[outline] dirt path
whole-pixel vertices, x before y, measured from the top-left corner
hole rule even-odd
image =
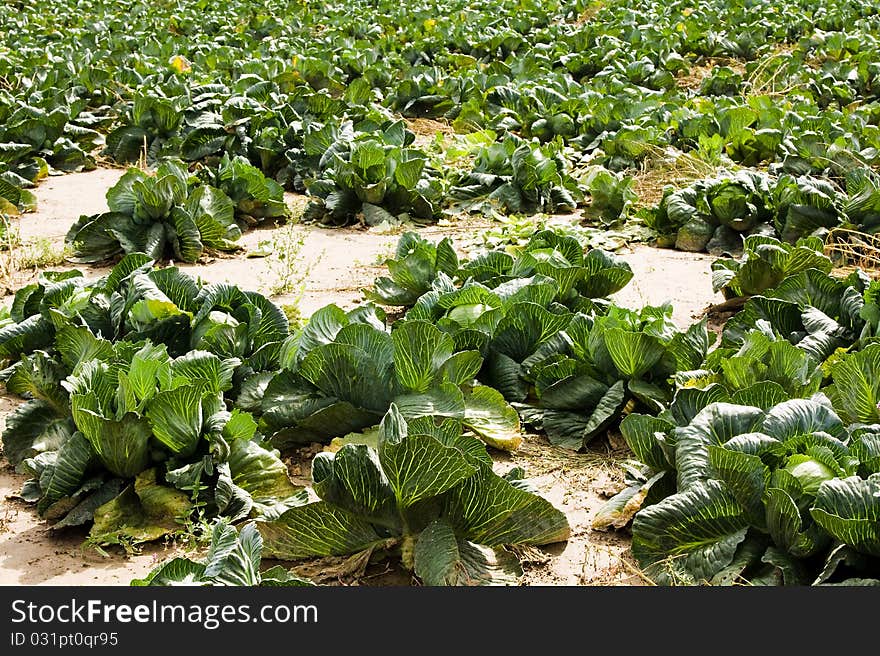
[[[605,499],[619,489],[621,474],[613,462],[626,454],[621,444],[601,442],[588,454],[573,454],[550,446],[542,436],[527,436],[522,449],[512,456],[497,456],[499,472],[519,464],[535,480],[542,494],[567,513],[572,526],[572,539],[548,551],[527,550],[525,584],[636,584],[641,582],[628,556],[628,542],[622,534],[592,532],[589,521]],[[251,252],[262,246],[276,255],[258,258],[218,257],[199,264],[182,266],[207,281],[227,281],[266,293],[286,281],[295,289],[272,299],[281,304],[298,300],[303,317],[331,301],[347,309],[361,302],[360,290],[382,273],[381,261],[393,252],[398,236],[356,229],[332,229],[295,225],[247,232],[241,242]],[[29,505],[6,497],[17,493],[25,477],[0,467],[0,584],[126,584],[133,578],[143,576],[156,562],[170,553],[161,545],[146,547],[141,555],[127,556],[115,548],[106,556],[82,547],[85,531],[72,530],[60,535],[52,534]],[[683,329],[707,306],[721,299],[710,290],[709,257],[636,245],[619,253],[633,266],[634,280],[613,298],[628,308],[673,301],[675,322]],[[60,245],[69,225],[81,214],[105,210],[104,194],[123,172],[114,170],[101,170],[49,179],[37,189],[39,212],[22,217],[20,230],[24,239],[48,239]],[[489,225],[472,222],[433,226],[419,231],[431,240],[449,236],[457,246],[472,241],[477,231]],[[0,419],[20,401],[0,395]],[[289,267],[277,258],[279,250],[296,254]],[[103,275],[105,268],[80,267],[89,276]],[[291,204],[301,204],[301,199],[289,197]]]
[[[334,229],[302,225],[263,228],[246,232],[240,241],[246,254],[262,250],[270,253],[265,257],[246,257],[241,254],[210,257],[197,264],[178,263],[181,267],[209,282],[229,282],[270,295],[280,287],[294,288],[273,296],[276,303],[285,304],[300,300],[301,311],[305,317],[331,301],[350,308],[363,300],[359,290],[383,272],[382,261],[393,252],[399,235],[354,228]],[[618,252],[632,266],[635,276],[629,285],[613,297],[619,304],[631,307],[673,301],[675,322],[682,327],[689,325],[706,306],[724,299],[711,292],[710,256],[658,249],[636,244]],[[24,215],[19,224],[22,241],[48,240],[61,250],[67,229],[80,215],[106,211],[105,193],[124,174],[121,169],[99,169],[94,171],[49,178],[37,188],[38,212]],[[492,224],[469,220],[419,229],[426,238],[438,240],[445,236],[451,237],[456,245],[473,241],[478,231]],[[88,276],[102,276],[108,268],[83,265],[62,264],[52,268],[79,268]],[[287,194],[288,203],[294,207],[302,207],[302,196]],[[20,273],[19,287],[36,276],[37,271]]]
[[[41,182],[35,191],[38,203],[36,212],[23,215],[19,223],[21,240],[26,241],[41,238],[46,238],[63,243],[63,239],[71,225],[77,221],[81,215],[99,213],[108,211],[105,194],[121,178],[125,171],[121,169],[100,169],[88,172],[52,176]]]
[[[647,305],[660,305],[669,301],[673,306],[673,320],[679,328],[686,328],[699,319],[707,306],[722,302],[724,296],[712,292],[710,265],[714,257],[704,254],[690,253],[667,249],[659,249],[641,244],[635,244],[616,253],[629,263],[634,273],[634,277],[627,286],[610,298],[624,307],[637,308]]]
[[[525,470],[540,494],[565,513],[571,526],[571,537],[564,544],[552,545],[542,550],[528,549],[523,555],[525,575],[522,582],[528,585],[637,585],[642,583],[629,551],[629,542],[623,533],[593,531],[590,524],[596,512],[608,498],[623,489],[623,474],[616,462],[630,455],[622,441],[597,440],[586,453],[576,453],[551,445],[544,436],[526,435],[520,450],[509,456],[495,455],[500,474],[513,466],[520,466]]]

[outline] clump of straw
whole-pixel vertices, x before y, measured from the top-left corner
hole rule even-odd
[[[880,235],[874,235],[847,228],[840,227],[830,231],[826,240],[824,251],[832,260],[839,271],[847,273],[857,268],[861,269],[875,277],[880,277]]]

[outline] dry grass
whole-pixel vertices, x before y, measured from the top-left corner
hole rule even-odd
[[[673,170],[664,167],[650,169],[640,172],[634,176],[633,188],[638,196],[636,203],[636,208],[647,207],[654,207],[659,204],[663,196],[664,187],[671,184],[677,187],[685,186],[692,178],[681,177]]]
[[[19,233],[17,224],[13,218],[4,212],[0,212],[0,221],[2,221],[0,243],[0,284],[11,294],[15,289],[15,274],[18,269],[16,262],[16,250],[19,245]]]
[[[634,559],[630,551],[618,553],[609,548],[598,545],[591,545],[583,564],[580,585],[603,586],[657,586],[654,582],[643,572]],[[599,577],[594,576],[593,572],[599,572]]]
[[[700,88],[704,79],[709,76],[714,68],[718,66],[727,66],[739,74],[745,77],[745,64],[739,60],[733,58],[721,57],[706,59],[704,63],[694,65],[682,73],[682,75],[676,79],[677,86],[682,89],[692,91],[698,91]]]
[[[126,163],[121,163],[109,156],[99,152],[92,155],[99,169],[109,169],[126,170],[134,164]]]
[[[576,20],[574,24],[579,26],[587,24],[593,20],[602,8],[604,8],[605,3],[601,0],[597,0],[586,7]]]
[[[623,476],[618,462],[631,456],[631,452],[623,445],[597,439],[586,452],[577,452],[550,443],[546,437],[529,432],[517,450],[510,454],[499,454],[500,460],[508,459],[514,463],[523,466],[527,471],[530,478],[560,472],[566,475],[578,477],[581,482],[593,481],[601,475]]]
[[[682,72],[681,76],[676,79],[677,86],[681,89],[695,92],[699,90],[703,81],[711,72],[714,66],[711,62],[703,65],[694,65]]]
[[[30,275],[49,267],[55,267],[65,264],[66,251],[63,244],[58,244],[46,238],[37,239],[24,243],[20,240],[17,226],[8,222],[8,219],[4,217],[6,232],[0,243],[0,286],[8,293],[14,293]]]
[[[843,273],[848,273],[856,269],[861,269],[876,278],[880,276],[880,236],[844,228],[836,228],[831,231],[826,239],[824,251],[835,263],[837,270]]]
[[[789,44],[779,44],[759,62],[752,72],[747,74],[745,63],[738,59],[725,57],[709,58],[697,65],[692,66],[675,80],[680,89],[698,92],[704,79],[709,76],[714,68],[720,66],[727,66],[743,77],[747,97],[760,96],[783,97],[798,87],[787,84],[785,73],[789,59],[797,46]]]
[[[636,208],[656,206],[662,198],[665,185],[672,185],[678,188],[685,186],[696,180],[702,179],[713,175],[716,171],[716,166],[690,153],[680,153],[675,157],[671,157],[661,149],[656,148],[655,152],[643,161],[638,172],[633,177],[633,188],[637,195]]]
[[[284,200],[291,212],[289,222],[294,223],[299,223],[310,201],[310,197],[304,194],[288,192],[285,192],[284,196]]]
[[[746,80],[749,96],[760,96],[785,97],[800,85],[788,85],[785,73],[792,54],[795,49],[795,45],[785,44],[780,44],[768,55],[761,60]]]
[[[63,244],[58,244],[47,238],[40,238],[22,242],[16,218],[0,212],[0,221],[2,221],[2,237],[0,237],[0,287],[4,288],[7,293],[12,293],[21,286],[23,278],[22,274],[60,265],[65,262],[65,249]]]
[[[450,134],[454,134],[455,130],[447,122],[424,118],[406,118],[407,127],[417,135],[428,136],[433,138],[437,133]]]
[[[454,135],[455,131],[448,122],[425,118],[405,118],[407,128],[415,133],[415,140],[413,146],[421,149],[428,150],[435,142],[439,133],[445,136]]]

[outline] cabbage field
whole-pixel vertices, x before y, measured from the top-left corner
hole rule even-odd
[[[0,583],[18,582],[33,562],[12,553],[30,543],[76,545],[116,563],[151,553],[122,583],[136,585],[490,585],[617,584],[698,585],[880,585],[880,3],[870,0],[478,0],[306,2],[302,0],[10,0],[0,7],[0,272],[6,292],[0,318],[4,481],[12,481],[0,517]],[[314,239],[332,245],[342,284],[322,287]],[[64,176],[77,181],[60,203],[46,208],[47,188]],[[75,214],[57,235],[46,227],[85,201],[100,209]],[[22,516],[40,538],[16,536]]]

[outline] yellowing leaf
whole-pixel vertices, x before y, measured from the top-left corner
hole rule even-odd
[[[191,63],[186,58],[181,55],[174,55],[169,62],[170,67],[177,73],[180,74],[190,71],[192,67]]]
[[[5,215],[11,217],[16,217],[20,215],[18,208],[12,203],[4,198],[0,197],[0,214]]]

